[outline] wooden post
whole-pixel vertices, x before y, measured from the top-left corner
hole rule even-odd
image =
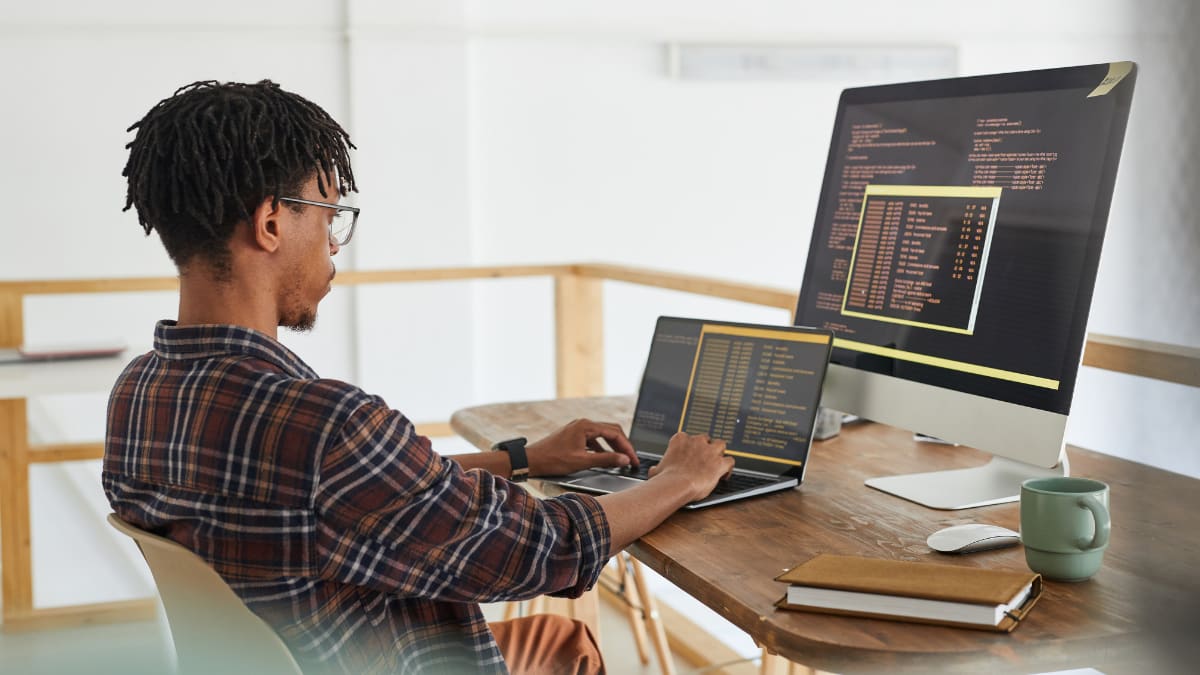
[[[2,579],[4,624],[8,624],[9,620],[31,612],[33,607],[29,496],[26,406],[24,399],[2,399],[0,403],[0,539],[0,572]]]
[[[25,399],[0,399],[0,568],[4,623],[9,625],[9,620],[32,612],[33,602],[28,467],[28,443],[26,405]],[[0,293],[0,347],[7,348],[18,347],[23,341],[23,296],[17,292]]]
[[[604,395],[602,279],[586,278],[572,274],[555,276],[556,370],[557,394],[560,398]]]
[[[0,291],[0,348],[12,348],[20,346],[23,342],[23,295],[19,292],[11,290]]]
[[[560,398],[604,395],[602,279],[582,278],[573,272],[555,276],[556,376],[556,394]],[[598,591],[593,589],[571,602],[569,615],[587,624],[599,642],[600,636]]]
[[[657,605],[645,579],[642,567],[637,561],[632,559],[633,563],[631,568],[634,584],[640,600],[646,626],[650,633],[650,637],[655,649],[663,675],[675,675],[675,669],[664,626],[658,611]]]
[[[639,601],[630,569],[630,565],[638,563],[625,551],[620,551],[615,558],[619,585],[626,603],[626,615],[634,635],[636,645],[641,663],[646,666],[649,662],[648,639],[646,628],[646,619],[648,611]]]

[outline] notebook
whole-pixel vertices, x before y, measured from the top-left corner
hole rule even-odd
[[[640,461],[639,467],[589,469],[560,477],[548,477],[541,480],[576,490],[605,494],[631,488],[648,479],[648,470],[660,461],[672,435],[680,431],[724,440],[736,464],[731,478],[721,481],[712,494],[685,507],[693,509],[796,487],[804,478],[820,396],[832,343],[831,331],[791,326],[783,327],[660,316],[655,329],[629,435]]]
[[[820,554],[776,578],[789,584],[786,596],[776,604],[779,608],[1012,632],[1039,598],[1042,591],[1041,576],[1031,572],[968,567],[964,566],[840,555]]]

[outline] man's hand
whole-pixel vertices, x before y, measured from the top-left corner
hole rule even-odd
[[[650,469],[650,476],[677,476],[691,484],[691,496],[688,502],[704,498],[710,494],[720,479],[729,477],[734,465],[733,458],[725,455],[726,443],[721,440],[711,440],[707,435],[691,435],[680,432],[670,438],[667,450],[661,462]]]
[[[529,444],[526,449],[531,476],[565,475],[583,469],[595,467],[620,467],[639,464],[632,445],[619,425],[580,419],[574,421],[539,441]],[[606,441],[613,451],[608,451],[599,443],[599,439]]]
[[[611,535],[610,553],[614,554],[655,528],[670,515],[688,503],[708,496],[721,478],[733,470],[733,458],[724,455],[726,446],[724,441],[712,441],[707,436],[677,433],[670,440],[662,461],[650,469],[651,479],[643,484],[628,489],[598,497],[609,523]]]

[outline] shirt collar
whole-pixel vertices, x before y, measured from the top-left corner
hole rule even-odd
[[[184,360],[225,357],[233,355],[248,356],[261,359],[276,365],[295,378],[317,379],[316,372],[288,348],[276,340],[256,330],[239,326],[218,324],[179,326],[172,320],[161,320],[155,325],[154,350],[158,357],[169,360]]]

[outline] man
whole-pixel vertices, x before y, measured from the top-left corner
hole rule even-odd
[[[562,618],[540,617],[487,625],[477,603],[553,594],[576,597],[594,584],[605,561],[683,505],[708,493],[732,465],[721,442],[679,434],[646,486],[599,498],[575,494],[541,501],[505,478],[523,470],[520,450],[442,458],[402,414],[352,384],[321,378],[276,339],[278,327],[308,330],[336,272],[331,258],[351,239],[359,212],[337,201],[356,186],[349,160],[350,137],[322,108],[265,80],[256,84],[193,83],[153,107],[130,131],[127,205],[135,208],[145,232],[156,231],[180,273],[179,319],[156,325],[154,350],[133,360],[118,380],[110,398],[103,484],[115,512],[130,523],[172,538],[207,560],[249,606],[279,633],[306,672],[364,673],[387,672],[603,672],[602,661],[586,628]],[[638,461],[628,440],[617,425],[580,420],[526,448],[529,474],[562,474],[590,466],[623,466]]]

